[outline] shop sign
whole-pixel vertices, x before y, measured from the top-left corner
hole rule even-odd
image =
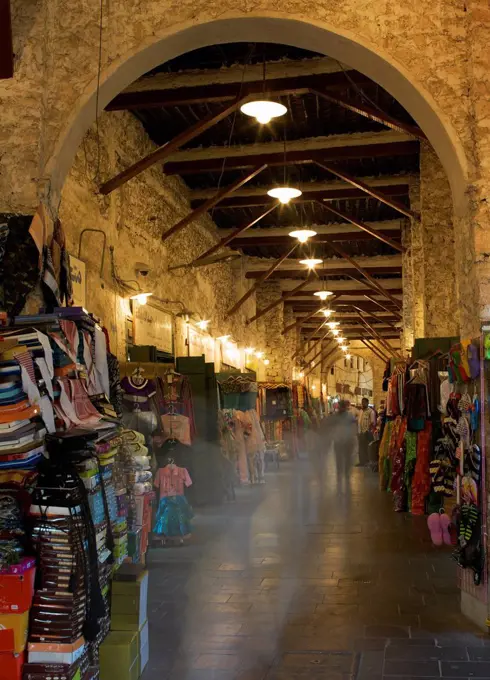
[[[86,307],[86,267],[85,262],[69,254],[70,266],[70,274],[73,291],[73,298],[74,306]]]
[[[133,332],[135,345],[153,346],[162,351],[173,354],[173,318],[171,314],[152,306],[150,302],[144,305],[139,304],[135,299],[132,306],[133,308]]]
[[[215,341],[213,337],[208,334],[201,331],[190,325],[188,327],[188,338],[189,356],[205,356],[205,361],[209,363],[214,363],[215,359]]]

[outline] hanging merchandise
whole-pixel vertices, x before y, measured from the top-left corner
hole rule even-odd
[[[192,482],[187,469],[179,467],[171,459],[169,464],[159,469],[154,481],[155,487],[159,489],[160,496],[152,534],[162,538],[164,542],[168,540],[178,539],[181,543],[192,534],[191,521],[193,515],[192,510],[185,497],[184,489],[191,486]]]
[[[151,500],[154,494],[150,461],[144,435],[121,426],[122,399],[118,361],[110,352],[107,335],[92,316],[81,308],[54,308],[51,313],[16,317],[0,335],[0,587],[10,595],[0,602],[0,627],[13,633],[5,638],[0,657],[2,672],[8,668],[9,678],[40,679],[56,677],[62,664],[64,677],[92,680],[99,677],[99,650],[111,627],[114,632],[120,623],[111,606],[111,580],[125,561],[144,562],[151,524]],[[54,295],[61,297],[63,242],[60,231],[46,258],[45,281]],[[144,658],[138,658],[139,668],[144,669]],[[60,293],[56,292],[53,271]]]

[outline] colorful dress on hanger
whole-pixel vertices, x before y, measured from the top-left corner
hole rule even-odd
[[[160,490],[160,499],[152,533],[167,537],[184,537],[190,535],[192,530],[191,523],[193,512],[184,494],[185,487],[191,486],[192,481],[186,468],[182,468],[171,464],[159,469],[154,480],[154,486]]]

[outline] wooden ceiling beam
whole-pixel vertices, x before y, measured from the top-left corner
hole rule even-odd
[[[394,187],[384,187],[382,192],[375,187],[373,187],[359,179],[354,177],[340,169],[328,164],[318,162],[317,165],[323,169],[350,184],[361,192],[380,201],[399,212],[404,216],[420,220],[420,215],[408,208],[400,202],[390,197],[401,193],[390,193]],[[322,196],[319,200],[329,200],[328,197]]]
[[[320,201],[315,201],[325,209],[336,215],[342,219],[350,222],[354,225],[371,235],[374,238],[388,245],[399,252],[405,252],[406,249],[399,243],[377,231],[357,218],[349,215],[330,206]]]
[[[255,315],[246,321],[246,326],[253,322],[257,320],[274,309],[277,306],[284,302],[286,298],[280,297],[275,300],[268,305],[264,308],[257,311]],[[299,291],[303,288],[310,282],[307,278],[306,280],[302,282],[292,291],[290,291],[289,296],[292,297],[295,293]]]
[[[375,275],[402,274],[402,266],[367,266],[363,269],[371,276]],[[297,269],[280,269],[274,272],[273,278],[278,279],[299,279],[304,278],[307,272]],[[315,269],[320,277],[329,276],[348,276],[352,270],[348,267],[337,267],[333,268],[329,268]],[[253,279],[259,279],[264,270],[253,270],[246,273],[246,278]]]
[[[298,198],[291,201],[290,204],[308,203],[317,200],[350,200],[368,198],[367,193],[355,188],[342,188],[316,192],[305,192]],[[264,187],[262,196],[258,194],[249,197],[245,196],[239,196],[228,199],[221,203],[219,209],[221,210],[233,208],[239,208],[261,206],[272,204],[276,200],[267,195],[267,187]],[[394,185],[385,185],[383,189],[389,202],[393,196],[408,196],[409,192],[409,184],[396,184]],[[191,206],[199,206],[205,199],[191,200]],[[398,201],[390,201],[393,203],[398,203]],[[408,208],[404,209],[409,212]]]
[[[364,295],[362,290],[357,288],[353,288],[349,289],[342,289],[341,291],[343,296],[361,296],[361,302],[363,297],[370,299],[368,296]],[[311,296],[315,291],[303,291],[302,292],[294,293],[294,297],[304,296],[308,295],[309,292]],[[390,288],[390,292],[394,295],[402,295],[402,289],[401,287],[397,289],[395,288]],[[288,292],[291,292],[286,290],[282,292],[284,299],[286,296],[291,297]],[[329,285],[329,290],[333,290],[333,287]],[[325,303],[327,306],[329,301],[327,298]],[[372,302],[376,302],[375,300],[371,300]]]
[[[203,83],[199,85],[186,87],[175,87],[168,89],[151,88],[151,76],[145,79],[145,88],[138,91],[126,91],[116,96],[105,109],[109,111],[192,106],[197,104],[229,102],[239,96],[256,96],[264,94],[264,85],[263,78],[259,76],[256,80],[241,82],[241,77],[235,83]],[[274,97],[307,94],[310,89],[323,88],[332,92],[349,89],[349,83],[344,73],[340,71],[331,73],[309,74],[271,78],[266,79],[266,94]],[[374,82],[360,72],[350,70],[349,75],[357,85],[368,85]]]
[[[388,357],[382,353],[379,349],[369,343],[367,339],[365,339],[361,338],[361,343],[365,345],[366,348],[372,352],[382,361],[386,362],[388,361]]]
[[[357,270],[366,280],[384,296],[388,299],[399,309],[401,306],[399,301],[392,296],[390,292],[383,288],[381,284],[372,277],[368,270],[362,267],[338,246],[337,244],[331,243],[330,247]]]
[[[404,187],[410,186],[411,182],[418,176],[410,174],[404,174],[402,175],[384,175],[376,177],[371,176],[362,178],[368,183],[370,187],[381,188],[388,186],[402,185]],[[327,181],[320,181],[299,182],[295,185],[304,193],[326,192],[351,188],[347,182],[337,180]],[[236,192],[236,197],[261,197],[265,195],[269,187],[267,186],[250,185],[241,189]],[[215,187],[209,187],[207,188],[193,189],[190,193],[190,197],[191,201],[203,200],[212,196],[215,192]]]
[[[182,146],[212,127],[227,117],[237,109],[247,99],[240,99],[233,102],[216,114],[211,114],[207,117],[198,121],[178,135],[132,165],[121,172],[110,180],[103,183],[99,188],[101,194],[106,195],[110,193],[155,164],[163,161]]]
[[[212,255],[222,248],[226,246],[237,237],[256,224],[275,209],[281,203],[277,202],[250,222],[243,226],[238,228],[228,235],[221,238],[219,242],[202,254],[191,263],[193,265]]]
[[[214,158],[206,158],[204,153],[201,158],[186,160],[170,160],[165,163],[164,170],[167,175],[179,175],[198,174],[208,172],[221,172],[224,166],[225,171],[250,168],[260,164],[266,164],[272,167],[278,166],[313,163],[317,160],[325,160],[334,161],[365,158],[390,157],[404,155],[413,155],[419,152],[419,142],[409,141],[399,141],[401,142],[379,143],[344,146],[337,146],[320,151],[307,149],[288,150],[285,160],[284,151],[270,152],[253,151],[252,148],[242,147],[243,151],[228,155],[218,156]]]
[[[218,191],[214,197],[209,199],[199,207],[190,212],[190,213],[162,234],[162,242],[166,241],[169,237],[179,232],[200,216],[216,205],[223,198],[229,195],[238,188],[256,176],[267,167],[263,165],[256,168],[245,177],[241,178],[230,185]]]
[[[234,306],[227,311],[225,318],[225,320],[237,312],[240,308],[256,291],[267,279],[271,277],[276,270],[286,258],[290,257],[298,246],[297,242],[287,253],[277,260],[264,272],[258,272],[259,275],[255,284],[253,284],[249,290],[240,298]]]
[[[325,92],[316,90],[310,90],[311,93],[316,95],[333,104],[373,121],[384,125],[393,130],[405,132],[410,135],[421,141],[427,141],[427,136],[418,126],[405,123],[394,118],[378,110],[364,104],[357,104],[342,98],[331,96]]]

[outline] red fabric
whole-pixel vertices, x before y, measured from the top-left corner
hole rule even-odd
[[[412,482],[412,514],[417,515],[423,515],[425,511],[425,500],[430,492],[431,485],[429,469],[432,431],[432,422],[426,421],[424,430],[418,433],[417,440],[417,456],[414,474]]]

